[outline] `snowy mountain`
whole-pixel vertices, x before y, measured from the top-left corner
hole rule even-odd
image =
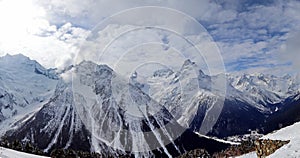
[[[48,103],[45,105],[19,128],[15,130],[8,131],[5,137],[9,140],[20,139],[18,140],[29,141],[47,152],[55,148],[70,148],[78,150],[95,151],[116,156],[120,155],[133,154],[139,157],[147,157],[155,155],[159,155],[165,157],[172,157],[177,156],[183,153],[187,150],[191,150],[197,148],[205,148],[211,153],[225,149],[229,144],[202,137],[180,126],[167,109],[162,106],[138,88],[130,84],[106,65],[97,65],[91,62],[84,61],[69,71],[73,71],[73,78],[72,82],[62,80],[58,83],[54,94]]]
[[[198,121],[198,127],[197,132],[205,134],[210,130],[212,123],[217,121],[218,116],[221,112],[222,108],[222,103],[224,100],[224,95],[225,91],[216,91],[212,85],[212,81],[210,77],[204,74],[201,70],[197,70],[197,65],[193,62],[187,59],[183,64],[181,68],[178,72],[173,72],[162,70],[159,72],[168,72],[167,75],[157,75],[157,70],[154,74],[153,77],[149,78],[150,88],[149,87],[151,93],[150,96],[158,102],[169,110],[174,118],[178,121],[180,125],[187,128],[191,127],[192,122]],[[198,114],[201,113],[201,116]]]
[[[292,96],[296,95],[300,93],[300,82],[296,78],[289,75],[286,75],[282,77],[278,77],[273,75],[268,75],[260,73],[256,74],[244,74],[240,75],[224,74],[209,76],[203,73],[194,62],[188,60],[183,63],[183,67],[176,74],[170,70],[166,69],[157,70],[152,77],[148,78],[147,82],[151,84],[150,90],[155,97],[160,96],[164,96],[159,89],[155,89],[158,87],[161,89],[165,89],[169,84],[165,83],[171,82],[176,83],[176,80],[188,79],[191,76],[186,75],[179,78],[175,78],[176,75],[182,74],[187,70],[192,74],[197,76],[200,90],[207,92],[213,92],[214,95],[222,96],[224,92],[213,88],[221,87],[218,85],[220,81],[225,82],[226,86],[224,89],[226,90],[226,99],[231,100],[238,100],[249,104],[261,110],[261,112],[270,113],[274,112],[276,108],[269,105],[274,105],[282,102],[288,98]],[[197,73],[191,73],[191,71],[195,71]],[[223,76],[227,79],[222,80]],[[141,84],[144,86],[146,84]],[[163,82],[164,84],[160,84]]]
[[[228,83],[232,86],[239,91],[243,93],[243,97],[251,99],[254,103],[262,105],[266,108],[268,108],[268,105],[273,104],[279,103],[281,102],[290,96],[294,95],[298,93],[300,88],[299,83],[296,79],[288,75],[282,77],[278,77],[273,75],[265,75],[260,73],[258,74],[246,74],[239,76],[234,76],[228,75]]]
[[[195,63],[189,60],[185,61],[178,71],[167,69],[158,69],[149,77],[140,79],[139,72],[133,73],[129,81],[106,65],[98,65],[89,61],[84,61],[77,65],[69,67],[59,73],[52,69],[47,70],[35,61],[21,55],[11,56],[0,57],[0,116],[1,136],[6,132],[5,137],[12,141],[16,139],[24,141],[29,141],[43,150],[49,152],[56,148],[60,148],[99,152],[108,155],[118,156],[123,155],[134,155],[138,157],[147,157],[157,155],[165,157],[174,157],[193,149],[204,148],[210,153],[226,148],[229,144],[205,137],[198,134],[220,137],[220,138],[238,134],[244,134],[256,129],[266,133],[295,122],[300,118],[294,117],[300,104],[299,83],[291,76],[278,77],[270,75],[258,74],[246,74],[239,76],[224,74],[210,76],[201,71]]]
[[[266,121],[277,117],[285,109],[290,109],[288,105],[292,105],[290,99],[299,100],[299,82],[290,76],[278,77],[270,75],[256,74],[245,74],[241,76],[234,76],[229,74],[223,75],[221,74],[213,76],[209,76],[203,73],[194,62],[188,60],[183,63],[182,67],[178,72],[174,72],[167,69],[158,70],[150,77],[142,83],[138,83],[138,72],[133,79],[133,83],[142,87],[147,87],[147,93],[170,111],[171,113],[181,125],[194,131],[214,136],[223,137],[233,135],[246,133],[250,130],[254,130],[258,129],[262,132],[270,132],[271,129],[276,130],[279,123],[274,121],[270,124],[266,125]],[[215,123],[214,127],[205,124],[205,118],[211,117],[208,122],[211,124]],[[214,108],[213,113],[209,113],[210,108]],[[220,82],[224,82],[223,86]],[[291,122],[296,121],[291,119]],[[283,121],[282,117],[280,120]],[[239,127],[238,129],[234,127]]]
[[[0,58],[0,131],[1,135],[8,129],[13,128],[19,123],[21,123],[17,121],[23,121],[30,116],[33,112],[38,110],[43,104],[45,104],[53,93],[58,78],[52,69],[47,70],[34,60],[30,60],[29,58],[20,54],[18,55],[7,55]]]

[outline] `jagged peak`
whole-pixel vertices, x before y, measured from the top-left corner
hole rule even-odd
[[[91,61],[87,60],[84,60],[80,62],[77,66],[96,66],[97,64]]]
[[[1,57],[0,58],[0,62],[4,62],[2,63],[6,65],[6,66],[10,65],[14,67],[19,66],[24,67],[24,65],[28,65],[28,67],[30,67],[34,69],[38,69],[42,70],[41,69],[45,70],[47,69],[43,67],[40,63],[35,60],[33,60],[26,56],[22,54],[17,54],[13,55],[7,54],[5,56]],[[51,70],[53,70],[52,68]]]
[[[2,57],[16,57],[29,59],[30,58],[20,53],[16,54],[14,54],[12,55],[7,53],[7,54]]]
[[[199,71],[197,72],[199,76],[200,77],[205,77],[209,76],[205,74],[204,71],[199,68],[197,64],[189,59],[185,60],[180,71],[184,70],[185,69],[192,68],[196,71]]]
[[[74,66],[75,70],[77,73],[80,72],[85,74],[86,73],[102,72],[106,71],[113,74],[114,73],[113,69],[109,67],[109,66],[105,64],[101,64],[99,65],[91,61],[89,61],[83,60],[83,61],[79,63],[80,64]]]
[[[182,67],[191,66],[196,66],[196,63],[191,61],[192,60],[188,59],[186,60],[185,60],[182,66]]]
[[[198,69],[198,67],[195,62],[194,62],[189,59],[188,59],[186,60],[185,60],[180,70],[180,72],[182,72],[189,69],[194,69],[196,72]]]
[[[20,53],[21,54],[10,55],[12,54],[7,54],[4,56],[0,57],[0,61],[3,61],[16,64],[16,63],[31,62],[37,62],[34,60],[32,60],[28,57]]]
[[[22,54],[17,54],[13,55],[7,54],[5,56],[1,57],[0,56],[0,61],[1,67],[2,67],[7,71],[20,73],[23,72],[34,72],[34,73],[43,75],[51,79],[58,79],[56,69],[47,69],[45,68],[35,60],[32,60],[28,57]]]

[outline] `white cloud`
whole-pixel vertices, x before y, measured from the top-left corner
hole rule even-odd
[[[244,4],[240,1],[235,0],[230,2],[220,0],[216,1],[206,0],[201,1],[197,0],[184,1],[178,0],[170,0],[162,1],[158,0],[150,1],[130,0],[126,1],[120,0],[113,0],[109,1],[103,0],[68,0],[64,1],[54,0],[46,1],[28,0],[24,0],[24,7],[20,8],[22,12],[27,12],[23,15],[15,9],[5,9],[0,11],[2,19],[7,20],[2,23],[7,25],[0,26],[0,33],[4,35],[0,37],[0,53],[23,53],[37,60],[47,67],[62,66],[71,63],[81,43],[90,32],[86,29],[80,27],[92,28],[105,18],[123,10],[135,7],[148,6],[156,6],[172,8],[176,10],[181,11],[195,18],[205,25],[213,37],[218,43],[223,53],[223,57],[229,71],[246,71],[246,69],[251,69],[251,71],[264,71],[271,66],[278,66],[284,68],[289,67],[284,64],[289,61],[296,63],[290,59],[281,60],[277,58],[280,51],[280,46],[287,47],[291,47],[289,43],[285,44],[287,37],[287,33],[291,34],[299,31],[300,21],[300,2],[292,0],[290,1],[283,1],[279,0],[271,3],[264,3],[263,5],[259,2],[254,5]],[[167,20],[163,12],[158,16],[147,9],[138,16],[130,16],[126,18],[120,14],[119,18],[114,20],[125,25],[121,27],[117,25],[97,30],[102,33],[97,41],[97,45],[89,45],[86,54],[80,54],[83,58],[87,57],[94,60],[98,60],[98,56],[90,56],[92,52],[101,49],[109,43],[112,38],[129,29],[134,25],[144,25],[156,18],[156,23],[161,24],[165,22],[162,26],[174,29],[180,33],[185,33],[191,38],[200,38],[197,26],[189,25],[189,21],[181,22],[186,18],[183,16],[169,16]],[[156,34],[149,32],[145,34],[132,35],[125,38],[123,43],[115,43],[115,49],[111,50],[110,58],[107,62],[115,61],[123,52],[136,44],[157,41],[161,42],[165,34],[158,31]],[[194,50],[186,45],[177,37],[168,35],[169,41],[169,45],[174,44],[180,51],[184,51],[192,53]],[[8,12],[17,19],[14,23],[10,21],[11,18],[6,16]],[[13,8],[16,3],[12,3],[6,0],[0,2],[5,2]],[[20,29],[19,26],[27,26]],[[199,59],[199,63],[203,62]]]
[[[187,1],[175,0],[164,0],[166,1],[156,0],[151,1],[129,0],[126,1],[122,0],[88,0],[84,1],[80,0],[67,0],[63,1],[57,0],[52,0],[48,1],[37,1],[37,3],[44,7],[48,14],[48,18],[53,22],[57,23],[61,23],[62,19],[68,18],[74,20],[78,24],[84,26],[90,27],[94,26],[105,18],[109,17],[112,15],[127,9],[138,7],[147,6],[155,6],[171,8],[188,14],[195,18],[199,20],[212,21],[217,21],[221,23],[232,20],[236,17],[236,11],[232,10],[225,10],[220,5],[213,2],[209,0],[191,0]],[[146,15],[150,13],[145,12]]]
[[[86,43],[82,45],[81,49],[76,59],[77,64],[83,60],[90,60],[98,63],[107,64],[114,69],[119,63],[128,63],[127,66],[131,64],[138,66],[142,62],[157,62],[163,65],[166,65],[173,69],[177,69],[181,68],[183,62],[188,59],[192,59],[194,61],[208,74],[212,73],[213,74],[224,72],[224,67],[223,62],[217,47],[209,37],[207,32],[198,28],[196,35],[187,35],[181,27],[180,25],[174,25],[179,27],[179,31],[171,32],[176,29],[173,25],[173,30],[169,30],[163,27],[151,28],[129,25],[123,25],[111,24],[104,28],[106,29],[94,30],[92,35]],[[188,25],[187,32],[194,32],[189,28],[193,28],[193,25]]]
[[[300,31],[300,21],[299,17],[300,3],[299,1],[275,1],[266,5],[255,5],[247,8],[247,10],[242,10],[237,14],[237,18],[228,23],[216,23],[208,26],[211,34],[217,40],[219,45],[222,50],[224,59],[226,64],[226,68],[230,71],[238,71],[242,72],[251,71],[274,73],[276,74],[285,72],[292,73],[295,71],[295,67],[291,67],[287,64],[288,60],[282,60],[282,57],[280,57],[281,45],[285,45],[288,35]]]
[[[72,63],[74,57],[78,50],[79,45],[85,38],[89,32],[83,29],[74,27],[69,23],[58,29],[54,26],[47,25],[33,34],[28,34],[21,39],[23,40],[18,40],[18,39],[7,42],[6,38],[0,39],[0,55],[11,54],[16,54],[21,53],[31,58],[36,60],[44,66],[48,68],[51,67],[63,68],[63,67]]]
[[[280,59],[287,62],[291,62],[292,66],[292,67],[294,71],[299,73],[300,71],[299,69],[300,65],[299,58],[300,60],[300,32],[296,33],[291,34],[286,43],[284,43],[281,47],[280,55]]]

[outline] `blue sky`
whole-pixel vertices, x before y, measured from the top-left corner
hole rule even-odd
[[[185,1],[177,0],[168,0],[164,1],[158,0],[145,1],[135,0],[67,0],[63,1],[55,0],[45,1],[25,0],[19,9],[20,2],[15,0],[1,0],[0,5],[10,9],[2,10],[0,13],[5,15],[6,27],[0,25],[0,30],[7,35],[0,38],[0,55],[19,53],[23,53],[40,62],[47,67],[55,67],[64,66],[70,64],[76,55],[79,46],[85,39],[97,24],[114,14],[126,9],[144,6],[157,6],[171,8],[187,14],[196,19],[206,29],[218,46],[224,61],[227,72],[264,72],[278,74],[298,72],[300,53],[300,1],[296,0],[266,0],[262,1],[258,0],[233,0],[229,1],[223,0],[189,0]],[[26,21],[31,21],[26,28],[19,29]],[[19,37],[24,40],[17,40],[13,37],[8,40],[8,36]],[[10,16],[21,22],[11,22]],[[25,33],[17,30],[26,30]],[[37,12],[32,13],[32,9]],[[24,14],[28,12],[32,14]],[[115,31],[111,29],[108,31]]]

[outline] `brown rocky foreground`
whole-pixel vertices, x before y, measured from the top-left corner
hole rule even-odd
[[[291,141],[287,140],[288,141],[274,140],[267,139],[265,140],[259,140],[255,141],[255,147],[257,155],[260,158],[265,157],[273,153],[278,149],[284,145],[289,143]]]
[[[284,145],[289,143],[290,141],[288,140],[286,141],[278,140],[262,139],[259,139],[255,140],[244,141],[239,145],[233,145],[227,149],[221,152],[211,155],[206,151],[203,149],[197,149],[189,151],[182,155],[177,158],[193,158],[197,157],[204,158],[212,158],[210,157],[217,158],[223,158],[239,156],[247,153],[256,151],[257,157],[262,158],[263,158],[273,153],[278,149]]]

